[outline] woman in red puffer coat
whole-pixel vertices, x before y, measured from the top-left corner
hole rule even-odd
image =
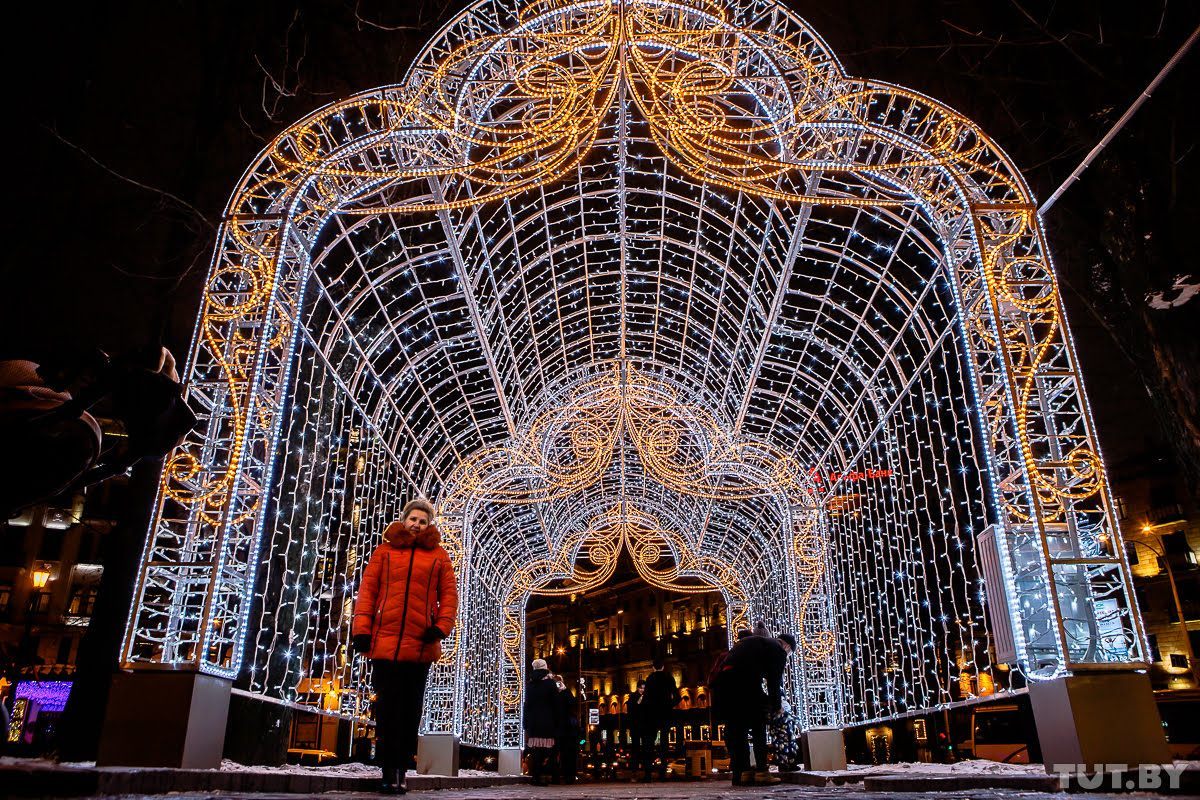
[[[440,533],[430,522],[435,512],[430,502],[419,499],[406,503],[400,520],[390,523],[384,533],[384,542],[374,551],[363,574],[354,613],[352,641],[355,652],[366,653],[372,661],[372,680],[375,693],[376,734],[381,752],[383,792],[405,793],[404,776],[415,755],[424,694],[430,666],[441,654],[441,640],[452,632],[458,603],[456,580],[450,558],[440,544]]]

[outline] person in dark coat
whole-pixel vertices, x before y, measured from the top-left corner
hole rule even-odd
[[[632,749],[632,758],[631,765],[635,770],[643,757],[644,746],[643,713],[642,701],[644,697],[646,683],[645,679],[639,679],[636,684],[635,692],[628,702],[628,709],[627,713],[630,731],[632,735],[631,745]]]
[[[561,677],[556,676],[558,711],[560,728],[556,740],[558,771],[558,778],[561,784],[572,784],[576,782],[579,747],[581,731],[576,713],[576,699]]]
[[[532,661],[529,679],[526,686],[522,717],[528,752],[528,760],[532,786],[547,786],[545,772],[556,745],[556,739],[561,727],[559,716],[561,706],[557,696],[559,691],[556,682],[551,678],[547,663],[543,658]]]
[[[785,633],[776,638],[753,635],[737,641],[724,658],[720,673],[712,679],[710,689],[714,696],[714,715],[726,724],[726,741],[730,754],[733,785],[774,784],[781,782],[768,772],[766,760],[766,726],[769,717],[779,712],[782,706],[782,681],[788,655],[795,649],[795,638]],[[750,747],[747,739],[753,740],[755,765],[753,771],[750,766]],[[763,691],[764,681],[768,691]]]
[[[640,698],[639,720],[641,729],[644,770],[643,782],[650,782],[656,757],[661,759],[658,768],[660,780],[665,780],[668,759],[669,733],[674,709],[681,698],[674,679],[665,669],[665,665],[661,657],[654,660],[654,671],[646,679],[644,694]],[[657,738],[659,747],[654,747]]]

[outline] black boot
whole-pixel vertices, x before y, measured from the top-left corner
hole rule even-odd
[[[407,790],[404,781],[404,775],[397,769],[384,769],[379,793],[389,795],[398,795],[405,794]]]

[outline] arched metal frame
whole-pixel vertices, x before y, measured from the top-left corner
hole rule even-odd
[[[453,20],[424,50],[402,85],[369,91],[321,110],[282,133],[246,173],[224,216],[188,365],[188,396],[203,425],[166,463],[122,654],[132,668],[191,668],[240,680],[253,691],[351,716],[364,713],[366,666],[346,655],[349,609],[364,559],[403,500],[419,491],[440,500],[440,522],[463,587],[459,624],[432,676],[425,727],[493,747],[518,745],[523,611],[527,594],[600,580],[624,547],[647,579],[679,589],[715,584],[738,614],[796,630],[803,642],[789,688],[806,725],[866,721],[950,702],[955,688],[995,682],[973,536],[990,521],[998,525],[1005,594],[1022,670],[1033,679],[1089,668],[1129,668],[1143,662],[1143,634],[1049,255],[1031,194],[1006,157],[972,122],[919,93],[847,76],[817,34],[772,0],[541,0],[481,0]]]

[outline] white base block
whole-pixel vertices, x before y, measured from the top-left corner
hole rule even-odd
[[[457,777],[459,770],[459,738],[452,734],[425,734],[418,737],[417,770],[418,774],[429,774],[453,777]]]
[[[1046,772],[1057,772],[1055,765],[1066,765],[1066,771],[1101,772],[1108,765],[1172,763],[1148,674],[1133,672],[1080,672],[1072,676],[1030,683],[1029,694]]]
[[[148,767],[167,767],[187,769],[216,769],[220,767],[230,702],[232,682],[223,678],[186,671],[147,671],[140,672],[119,672],[114,676],[101,736],[97,763],[103,766]]]
[[[805,769],[812,771],[839,771],[847,768],[843,731],[839,728],[814,727],[805,732],[802,738]]]
[[[517,776],[522,775],[522,762],[521,760],[522,752],[520,748],[501,748],[499,751],[498,762],[498,772],[500,775]]]

